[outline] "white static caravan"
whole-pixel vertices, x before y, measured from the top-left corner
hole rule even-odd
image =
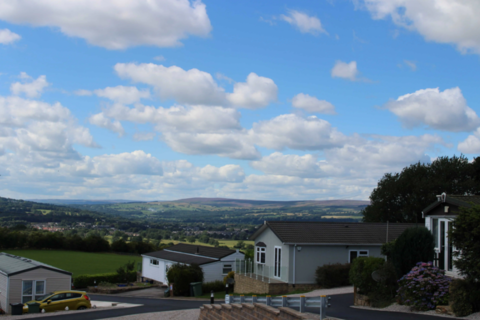
[[[200,266],[204,273],[204,282],[210,282],[223,279],[230,271],[234,271],[235,263],[236,259],[244,259],[244,254],[236,250],[232,250],[228,249],[194,245],[180,243],[176,245],[160,251],[148,253],[142,255],[142,277],[166,284],[168,283],[166,276],[169,267],[174,264],[178,263],[190,265],[191,264],[196,264]]]

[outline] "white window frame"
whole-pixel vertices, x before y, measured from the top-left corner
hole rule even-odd
[[[150,266],[157,267],[159,267],[159,260],[157,259],[150,259]],[[155,261],[156,263],[156,264],[154,263]]]
[[[26,300],[28,301],[35,300],[36,297],[45,295],[46,293],[46,281],[45,279],[35,280],[26,279],[22,279],[21,298],[22,304],[23,302],[23,298],[26,297],[30,297],[30,300]],[[28,282],[26,281],[31,281],[32,283],[32,294],[30,295],[24,295],[24,282]],[[43,282],[44,284],[43,288],[43,292],[37,292],[37,282]]]
[[[266,262],[266,247],[256,247],[256,262],[259,264],[263,264],[263,266]],[[260,262],[262,261],[262,253],[264,256],[264,262]]]
[[[222,275],[228,275],[229,272],[233,271],[233,264],[229,263],[231,264],[223,264],[222,269]],[[226,266],[229,266],[230,271],[229,271],[225,273],[225,270]]]
[[[357,249],[353,250],[349,250],[348,257],[348,263],[351,263],[351,252],[357,252],[357,258],[362,257],[369,257],[369,250],[365,249]],[[366,256],[365,254],[360,254],[360,252],[364,252],[365,251],[367,252]]]
[[[274,249],[274,255],[273,259],[274,259],[273,263],[274,271],[274,277],[277,278],[281,278],[281,269],[282,253],[283,249],[282,246],[275,246]],[[278,259],[275,255],[275,253],[279,254],[280,256]],[[278,262],[278,265],[275,263]]]

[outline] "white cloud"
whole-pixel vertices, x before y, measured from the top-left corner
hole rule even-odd
[[[255,109],[267,106],[269,104],[277,99],[278,88],[272,79],[261,77],[252,72],[248,76],[245,83],[235,83],[233,93],[228,94],[228,99],[233,106],[251,109]]]
[[[122,137],[125,133],[124,129],[120,122],[116,120],[111,120],[106,117],[103,113],[99,113],[94,115],[89,118],[89,122],[94,125],[107,129],[118,134],[119,137]]]
[[[253,72],[249,74],[245,83],[235,83],[233,93],[225,93],[224,89],[220,87],[209,73],[196,69],[185,70],[176,66],[166,67],[162,65],[151,64],[117,63],[114,68],[118,75],[122,78],[127,78],[133,81],[151,85],[162,99],[175,99],[179,104],[226,106],[231,105],[245,108],[254,109],[263,107],[276,100],[278,89],[272,79],[259,76]],[[217,75],[216,76],[226,80],[226,77]]]
[[[150,94],[149,90],[139,90],[135,87],[130,87],[120,85],[115,87],[108,87],[104,89],[98,89],[93,91],[97,96],[107,98],[116,102],[123,104],[130,104],[138,102],[142,99],[146,99],[150,98]]]
[[[88,169],[89,172],[83,172],[83,175],[108,176],[121,175],[119,174],[150,175],[163,175],[162,163],[150,154],[148,154],[141,150],[137,150],[130,153],[125,153],[109,155],[102,155],[91,158],[87,156],[81,166],[77,167],[77,171],[81,171],[83,169]]]
[[[25,81],[21,82],[16,82],[11,84],[10,88],[11,92],[15,95],[19,95],[23,93],[30,98],[40,97],[42,93],[45,88],[51,84],[47,82],[45,75],[40,75],[37,79],[33,79],[24,72],[22,72],[19,77]]]
[[[353,81],[357,80],[358,70],[356,61],[352,61],[348,63],[341,61],[336,61],[335,65],[334,66],[331,71],[331,75],[333,78],[337,77],[347,79]]]
[[[383,19],[387,17],[391,17],[394,23],[409,30],[418,32],[428,41],[433,41],[441,43],[448,43],[456,45],[461,52],[470,52],[480,53],[480,21],[478,17],[480,14],[480,2],[476,0],[360,0],[366,9],[370,11],[374,19]]]
[[[73,144],[80,144],[87,147],[98,147],[88,129],[79,125],[68,109],[64,107],[59,103],[51,104],[33,100],[29,100],[14,96],[8,97],[0,97],[0,126],[4,129],[0,134],[0,149],[8,149],[23,159],[26,159],[43,164],[49,164],[60,159],[71,159],[79,157],[78,153],[73,149]]]
[[[0,29],[0,44],[10,44],[21,39],[21,36],[17,34],[12,32],[8,29]]]
[[[332,127],[330,123],[315,116],[310,116],[305,118],[292,114],[284,114],[276,117],[270,120],[262,121],[254,124],[252,130],[253,141],[260,146],[277,150],[282,150],[286,148],[301,150],[320,150],[340,145],[344,143],[347,137]]]
[[[61,32],[69,36],[82,38],[91,44],[111,49],[123,49],[134,46],[147,45],[162,47],[169,47],[181,45],[180,40],[192,35],[206,37],[212,29],[206,10],[206,6],[199,0],[191,2],[187,0],[172,0],[152,1],[146,0],[128,1],[106,0],[102,1],[86,0],[61,1],[57,0],[19,0],[17,1],[0,1],[0,19],[17,24],[24,24],[39,27],[58,27]]]
[[[478,128],[474,133],[473,135],[469,135],[466,139],[458,144],[458,150],[463,153],[472,154],[477,154],[477,156],[480,152],[480,128]]]
[[[292,102],[293,107],[302,109],[310,113],[336,114],[334,106],[329,102],[324,100],[320,100],[313,96],[307,95],[309,94],[300,93],[293,97]]]
[[[92,91],[83,89],[79,89],[79,90],[74,91],[74,95],[75,94],[79,96],[90,96],[94,93]]]
[[[221,167],[217,167],[210,165],[208,165],[200,169],[199,173],[200,177],[210,181],[225,182],[233,182],[235,183],[243,181],[245,177],[245,174],[241,166],[237,165],[226,165]]]
[[[459,88],[455,88],[447,89],[442,92],[438,88],[434,88],[419,90],[413,93],[400,96],[397,100],[386,103],[386,108],[398,116],[403,125],[409,128],[415,127],[424,124],[434,129],[440,130],[457,132],[464,131],[471,131],[480,125],[480,120],[474,110],[469,107]]]
[[[196,69],[184,70],[176,66],[167,67],[160,65],[153,64],[117,63],[114,68],[118,75],[122,78],[127,78],[133,81],[148,84],[154,87],[156,91],[162,99],[175,99],[179,104],[188,104],[221,105],[225,103],[225,96],[224,89],[219,87],[210,74]]]
[[[133,135],[133,140],[138,141],[147,141],[152,140],[155,138],[156,134],[155,132],[138,132]]]
[[[159,56],[155,56],[153,59],[157,61],[165,61],[166,59],[164,56],[160,55]]]
[[[322,26],[321,22],[318,18],[314,16],[310,16],[305,13],[294,10],[289,10],[287,15],[280,15],[280,19],[285,21],[294,26],[302,33],[309,33],[315,35],[322,33],[327,33]]]
[[[279,152],[275,152],[257,161],[252,161],[250,164],[253,168],[261,171],[267,174],[274,175],[292,176],[306,178],[318,178],[324,176],[331,175],[332,171],[324,172],[321,167],[315,156],[308,154],[302,156],[296,155],[286,155]]]

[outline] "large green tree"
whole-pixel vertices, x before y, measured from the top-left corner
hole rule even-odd
[[[413,164],[405,168],[399,173],[388,173],[383,176],[370,196],[371,204],[363,210],[363,222],[393,222],[424,223],[421,214],[422,210],[436,200],[435,196],[444,192],[448,194],[480,194],[480,157],[475,158],[473,162],[469,162],[465,155],[449,157],[440,157],[429,164],[419,163]]]

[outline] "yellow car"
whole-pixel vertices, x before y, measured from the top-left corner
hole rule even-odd
[[[65,310],[67,306],[69,310],[83,310],[91,307],[91,303],[90,299],[85,292],[81,291],[58,291],[51,293],[49,293],[35,300],[30,301],[24,304],[23,309],[23,313],[28,313],[28,303],[36,302],[40,304],[40,312],[42,309],[46,312],[59,311]]]

